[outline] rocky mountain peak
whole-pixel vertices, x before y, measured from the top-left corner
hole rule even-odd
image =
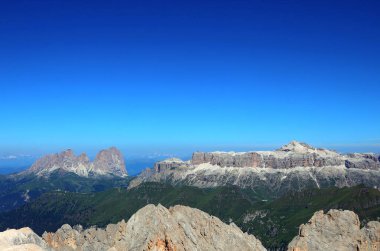
[[[114,147],[100,151],[92,163],[86,153],[76,156],[71,149],[66,150],[62,152],[45,156],[39,159],[27,170],[21,174],[36,174],[40,176],[47,176],[57,170],[76,173],[77,175],[86,177],[90,176],[107,175],[126,176],[127,174],[124,159],[120,151]]]
[[[66,150],[65,150],[59,154],[61,157],[66,158],[71,158],[75,156],[73,151],[72,149],[68,149]]]
[[[313,250],[317,251],[328,250],[346,250],[350,251],[363,250],[380,250],[380,222],[376,221],[370,222],[360,230],[360,222],[358,217],[354,212],[345,210],[344,211],[332,209],[325,214],[322,210],[315,213],[309,222],[300,226],[299,233],[288,246],[288,251],[302,251]]]
[[[120,151],[115,147],[111,147],[111,148],[100,151],[97,155],[93,163],[93,170],[99,173],[112,173],[118,176],[126,176],[127,174],[124,159]]]
[[[235,224],[227,225],[217,218],[199,210],[184,206],[175,206],[168,209],[160,205],[147,205],[134,214],[127,222],[123,221],[116,224],[110,224],[104,229],[96,228],[92,228],[84,230],[80,227],[73,228],[68,225],[64,225],[54,233],[44,233],[43,238],[49,246],[55,250],[113,250],[117,251],[126,250],[149,250],[162,251],[175,250],[179,251],[190,250],[248,250],[257,251],[265,250],[260,241],[253,236],[242,232]]]
[[[332,150],[324,149],[320,148],[316,148],[308,144],[301,142],[295,141],[291,141],[291,142],[283,146],[275,151],[275,153],[280,153],[278,154],[284,153],[295,154],[299,154],[308,155],[313,154],[326,157],[330,157],[335,158],[340,156],[338,153]]]
[[[277,151],[293,152],[300,153],[307,153],[311,151],[316,150],[316,149],[305,143],[300,142],[296,141],[291,141],[291,142],[283,146],[279,149]]]
[[[79,161],[83,163],[89,163],[90,161],[90,160],[86,153],[82,153],[79,157]]]

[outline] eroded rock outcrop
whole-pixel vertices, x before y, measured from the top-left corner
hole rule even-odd
[[[310,220],[309,222],[300,226],[299,233],[291,242],[288,247],[288,251],[323,251],[327,250],[338,251],[358,251],[362,250],[369,251],[380,251],[380,222],[376,221],[369,222],[366,226],[360,229],[360,222],[358,217],[354,212],[350,211],[330,210],[325,215],[323,211],[316,212]]]
[[[18,230],[13,229],[2,232],[0,232],[0,250],[5,251],[47,251],[52,250],[43,239],[36,234],[29,228],[25,227],[27,228],[18,229]]]
[[[228,225],[224,223],[217,218],[209,215],[199,210],[184,206],[175,206],[168,209],[162,206],[147,205],[132,216],[127,223],[123,221],[116,224],[109,224],[106,229],[91,228],[83,231],[79,228],[74,229],[67,225],[65,225],[55,233],[45,233],[43,236],[44,240],[55,250],[124,250],[153,250],[158,251],[205,250],[266,250],[254,236],[244,233],[234,224]]]
[[[89,176],[106,175],[127,176],[127,174],[124,159],[120,151],[114,147],[100,151],[93,162],[91,162],[85,152],[78,156],[75,155],[72,150],[67,150],[60,153],[45,156],[37,160],[30,168],[20,174],[35,174],[41,176],[47,176],[53,172],[58,170],[68,172],[73,172],[80,176],[88,177]]]

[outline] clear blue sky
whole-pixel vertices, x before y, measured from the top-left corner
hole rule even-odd
[[[48,151],[69,147],[74,149],[99,148],[115,145],[125,149],[137,149],[148,152],[155,150],[237,148],[280,145],[294,139],[321,146],[380,148],[380,0],[354,1],[303,1],[224,0],[180,1],[145,1],[3,0],[0,5],[0,151],[19,152]]]

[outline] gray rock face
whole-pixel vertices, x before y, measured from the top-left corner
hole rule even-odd
[[[197,165],[205,163],[209,163],[213,165],[217,165],[223,167],[255,167],[262,166],[264,163],[261,155],[257,153],[253,152],[243,153],[234,154],[225,152],[216,152],[210,153],[198,152],[194,152],[192,158],[192,164]]]
[[[157,173],[152,170],[146,171],[130,182],[129,188],[132,188],[144,182],[154,182],[169,183],[173,185],[186,185],[204,188],[211,187],[234,185],[243,188],[248,188],[261,193],[265,191],[269,196],[278,197],[292,191],[300,191],[308,188],[347,187],[363,184],[369,187],[379,187],[380,179],[380,171],[349,168],[341,167],[303,168],[283,169],[269,169],[247,168],[222,168],[205,164],[194,167],[190,167],[187,169],[167,170]]]
[[[41,176],[45,176],[57,170],[76,173],[77,175],[86,177],[100,175],[109,175],[126,176],[127,174],[123,156],[116,148],[112,147],[108,149],[100,151],[93,162],[90,162],[88,157],[84,152],[79,156],[75,156],[72,150],[67,150],[61,153],[54,154],[45,156],[39,159],[27,170],[20,174],[36,174]]]
[[[380,168],[380,156],[379,156],[372,154],[360,154],[356,153],[354,154],[350,154],[346,155],[347,159],[345,161],[345,166],[348,168],[371,169],[374,170],[379,170]]]
[[[144,182],[166,182],[175,185],[187,185],[201,187],[210,187],[230,185],[234,185],[244,188],[249,188],[254,190],[265,191],[272,195],[279,196],[291,191],[298,191],[308,188],[316,188],[353,186],[363,184],[370,187],[380,187],[380,168],[378,158],[375,154],[355,154],[343,155],[333,151],[314,148],[304,143],[292,142],[275,151],[245,152],[241,153],[229,152],[194,153],[190,162],[182,162],[178,160],[174,163],[168,162],[157,162],[154,170],[146,170],[130,183],[130,189]]]
[[[323,211],[316,212],[309,222],[300,226],[299,234],[292,241],[288,246],[288,251],[322,251],[326,250],[339,251],[355,251],[359,250],[374,251],[380,250],[380,222],[374,221],[368,223],[364,228],[360,229],[360,222],[358,217],[353,211],[347,211],[331,210],[324,215]]]
[[[236,225],[228,225],[224,223],[217,218],[209,215],[197,209],[183,206],[177,206],[167,209],[160,205],[156,206],[152,205],[148,205],[141,209],[129,219],[127,223],[123,221],[116,224],[109,224],[106,229],[100,229],[92,228],[85,230],[76,230],[67,225],[65,225],[55,233],[45,233],[43,236],[44,240],[55,250],[81,250],[85,251],[110,250],[119,251],[123,250],[136,251],[149,250],[162,251],[207,250],[266,250],[255,237],[242,232]]]
[[[268,153],[263,153],[251,152],[232,155],[228,153],[202,153],[198,152],[193,154],[192,163],[195,164],[209,163],[223,167],[255,167],[264,168],[285,169],[297,167],[311,167],[334,166],[344,165],[344,160],[337,158],[334,156],[320,156],[315,153],[307,153],[305,154],[301,153],[279,154],[277,151],[272,154]]]
[[[188,167],[190,163],[186,162],[185,162],[177,158],[171,158],[166,160],[158,162],[155,163],[154,168],[155,172],[159,173],[165,170],[171,170],[176,169],[182,167]]]

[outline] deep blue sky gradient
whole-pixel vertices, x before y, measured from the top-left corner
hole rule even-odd
[[[0,2],[0,152],[50,152],[65,148],[84,149],[98,149],[112,145],[131,151],[144,152],[170,152],[209,149],[236,149],[278,146],[295,139],[319,146],[338,148],[366,149],[380,151],[380,0],[354,1],[294,1],[229,1],[222,0],[184,1],[141,1],[5,0]]]

